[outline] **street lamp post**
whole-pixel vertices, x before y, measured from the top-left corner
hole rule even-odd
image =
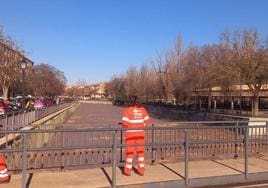
[[[23,88],[25,85],[25,70],[27,67],[27,63],[25,59],[26,58],[23,58],[20,63],[21,63],[22,75],[22,96],[24,99],[25,95],[24,88]]]

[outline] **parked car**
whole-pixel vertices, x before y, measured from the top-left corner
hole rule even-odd
[[[5,114],[7,111],[7,107],[5,103],[3,103],[5,102],[1,100],[0,103],[0,114],[1,116]]]
[[[37,109],[41,109],[45,107],[44,103],[39,99],[38,99],[36,100],[35,100],[34,104],[34,108]]]
[[[12,111],[15,112],[13,111],[18,111],[18,106],[16,104],[16,100],[14,99],[10,99],[9,101],[8,110],[12,112]]]
[[[24,107],[24,101],[23,97],[19,96],[17,96],[15,100],[15,104],[18,110],[22,110]]]
[[[54,102],[53,99],[49,98],[48,98],[44,100],[44,104],[47,108],[48,107],[52,106]]]
[[[122,106],[126,103],[122,100],[117,99],[112,102],[114,106],[115,105],[118,106]]]

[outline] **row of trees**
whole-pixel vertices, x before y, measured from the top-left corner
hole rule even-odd
[[[0,84],[2,91],[4,100],[9,97],[10,91],[13,95],[20,94],[30,94],[36,96],[53,96],[62,94],[64,91],[66,83],[66,79],[63,72],[50,65],[46,64],[33,65],[25,56],[25,52],[21,49],[16,41],[10,37],[5,35],[3,31],[3,27],[0,27]],[[25,71],[26,75],[23,75],[23,71],[21,67],[21,62],[27,60],[27,64],[29,65]]]
[[[25,79],[24,83],[18,82],[14,85],[16,87],[11,87],[11,91],[13,91],[13,93],[19,93],[30,94],[36,96],[47,96],[52,97],[64,94],[66,85],[66,79],[63,72],[60,71],[53,66],[46,64],[35,64],[29,71],[25,78]]]
[[[139,68],[132,66],[123,74],[113,76],[108,85],[108,90],[110,94],[118,98],[125,99],[132,95],[136,95],[143,101],[159,99],[169,100],[170,99],[176,99],[177,103],[190,103],[194,95],[196,96],[201,91],[205,91],[208,98],[208,106],[210,109],[211,103],[211,96],[212,88],[216,86],[221,86],[222,92],[226,93],[233,90],[233,86],[244,84],[248,86],[253,97],[253,101],[254,112],[258,113],[259,95],[261,90],[268,80],[268,42],[261,38],[256,30],[247,30],[221,33],[219,43],[196,46],[191,45],[183,48],[182,36],[179,36],[174,47],[166,51],[157,54],[146,63]]]

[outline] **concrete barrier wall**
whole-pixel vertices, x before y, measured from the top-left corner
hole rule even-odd
[[[42,130],[56,129],[62,126],[62,124],[66,122],[68,120],[78,107],[79,105],[79,103],[63,111],[54,117],[50,119],[44,123],[39,125],[35,127],[35,129]],[[54,136],[54,134],[52,133],[43,133],[41,134],[31,134],[30,141],[31,146],[35,147],[36,148],[41,147],[45,144],[48,144],[50,141]]]

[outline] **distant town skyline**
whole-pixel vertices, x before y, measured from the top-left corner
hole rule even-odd
[[[0,25],[4,26],[5,32],[17,40],[28,53],[28,57],[35,63],[49,63],[64,72],[68,80],[68,85],[72,85],[83,79],[90,84],[108,81],[113,75],[123,73],[130,65],[140,66],[159,51],[165,50],[173,46],[179,32],[183,37],[185,47],[189,44],[199,45],[218,42],[220,33],[226,30],[232,31],[237,29],[252,28],[257,29],[264,37],[268,32],[268,15],[267,11],[268,1],[262,0],[257,1],[243,0],[233,1],[229,0],[223,1],[179,1],[173,0],[167,1],[143,0],[133,1],[96,1],[86,1],[56,0],[39,1],[29,0],[23,1],[15,0],[10,2],[6,1],[1,3],[0,12]]]

